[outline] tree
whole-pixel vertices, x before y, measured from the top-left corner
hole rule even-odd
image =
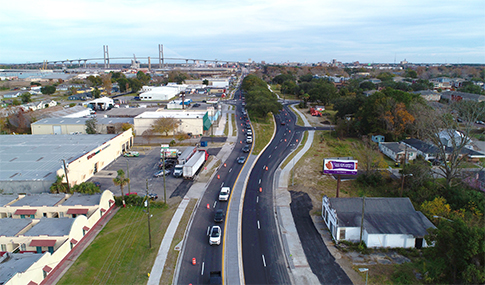
[[[99,193],[101,192],[98,186],[97,186],[92,182],[82,182],[81,184],[75,185],[71,188],[72,192],[76,192],[86,194],[92,194]]]
[[[172,117],[166,117],[164,118],[160,118],[156,120],[155,121],[151,126],[151,130],[155,133],[161,133],[159,134],[165,133],[168,137],[168,134],[171,130],[174,134],[179,125],[179,121]]]
[[[121,193],[123,201],[123,207],[126,207],[124,194],[123,190],[124,186],[128,184],[130,181],[130,179],[125,177],[125,174],[123,170],[121,169],[120,168],[117,172],[117,177],[112,179],[114,180],[113,181],[114,185],[119,186],[120,186]]]
[[[120,92],[126,92],[129,86],[129,80],[127,78],[123,77],[122,77],[118,79],[117,78],[117,82],[120,89]]]
[[[425,237],[428,244],[434,244],[434,246],[425,248],[424,252],[427,260],[426,267],[427,274],[425,278],[427,283],[442,284],[440,283],[453,284],[463,283],[478,284],[483,284],[485,281],[485,229],[482,225],[476,226],[468,226],[460,217],[453,220],[439,218],[437,229],[430,229],[430,235]]]
[[[93,97],[96,98],[100,98],[101,91],[97,88],[99,87],[95,87],[93,91],[92,92]]]
[[[68,188],[66,183],[63,183],[64,175],[60,176],[56,176],[56,180],[50,187],[50,189],[51,193],[55,193],[59,194],[60,193],[64,193],[68,192]]]
[[[134,93],[139,91],[142,87],[143,85],[141,81],[136,78],[130,78],[129,80],[129,84],[132,92]]]
[[[111,94],[112,84],[111,77],[111,73],[109,73],[101,76],[102,84],[102,86],[105,92],[109,95]]]
[[[418,77],[418,75],[416,71],[411,69],[407,69],[405,73],[405,77],[416,78]]]
[[[12,105],[17,106],[21,105],[21,101],[16,98],[15,97],[12,101]]]
[[[202,81],[202,84],[207,86],[208,84],[209,86],[209,80],[205,79]]]
[[[73,87],[71,87],[70,90],[70,94],[73,95],[77,94],[77,88]]]
[[[21,97],[22,103],[27,103],[31,102],[31,94],[29,92],[25,92],[19,97]]]
[[[96,134],[97,132],[97,119],[95,117],[88,120],[87,119],[85,123],[86,127],[85,130],[87,134]]]
[[[373,90],[377,89],[375,84],[369,81],[364,81],[360,84],[360,88],[362,88],[364,90]]]
[[[91,86],[100,86],[102,85],[102,81],[101,77],[97,76],[95,76],[91,75],[87,77],[87,80],[90,82]]]
[[[42,94],[47,95],[51,95],[55,93],[56,91],[56,87],[53,85],[49,85],[47,86],[41,87],[41,90]]]
[[[138,80],[140,80],[144,85],[148,85],[149,81],[150,83],[151,77],[149,74],[146,74],[142,71],[138,71],[137,76],[136,76]]]
[[[432,109],[421,106],[414,106],[412,112],[418,123],[414,125],[415,131],[419,138],[430,142],[436,149],[436,157],[446,163],[442,163],[437,167],[441,170],[437,173],[444,177],[448,186],[451,187],[454,181],[460,174],[459,168],[462,162],[466,160],[466,153],[463,152],[471,140],[470,136],[471,132],[474,127],[474,122],[480,117],[485,115],[485,103],[479,103],[471,101],[458,101],[440,109]],[[451,113],[452,111],[460,116],[463,122],[459,124]]]

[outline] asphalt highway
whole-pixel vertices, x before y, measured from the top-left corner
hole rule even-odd
[[[250,284],[291,284],[276,223],[273,202],[273,178],[275,170],[283,160],[297,145],[297,140],[301,141],[302,131],[295,131],[296,116],[285,107],[276,118],[277,131],[273,140],[256,162],[249,178],[245,196],[242,217],[242,253],[245,283]]]
[[[209,245],[209,239],[208,232],[210,227],[216,225],[221,226],[223,236],[224,232],[224,223],[214,223],[214,214],[217,209],[222,209],[227,216],[227,202],[218,200],[219,193],[222,186],[226,186],[230,187],[232,192],[234,184],[241,170],[243,164],[238,164],[236,161],[238,157],[243,155],[247,157],[248,153],[243,153],[239,145],[234,148],[226,162],[226,167],[221,167],[217,172],[216,176],[209,184],[200,202],[199,206],[195,211],[194,217],[188,232],[184,250],[182,254],[179,277],[176,284],[209,284],[209,273],[212,271],[222,271],[223,238],[220,245]],[[239,132],[237,140],[245,140],[245,133]],[[196,260],[196,265],[191,264],[194,257]],[[238,126],[241,123],[238,116]]]

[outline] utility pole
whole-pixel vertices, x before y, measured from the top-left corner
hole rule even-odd
[[[400,196],[401,198],[403,194],[404,182],[404,178],[405,174],[404,172],[404,168],[407,162],[407,144],[405,147],[405,154],[403,160],[402,170],[401,177],[401,187]]]
[[[129,162],[127,159],[127,177],[129,180],[130,175],[129,177]],[[131,192],[130,182],[128,182],[128,189],[129,189],[128,193],[132,193]]]
[[[150,197],[148,196],[149,192],[148,187],[148,179],[146,179],[146,198],[147,208],[148,226],[149,244],[149,248],[151,248],[151,238],[150,221]]]
[[[163,151],[163,178],[164,194],[164,201],[166,205],[166,190],[165,169],[166,152],[165,148]]]
[[[360,232],[360,243],[362,243],[363,229],[364,218],[365,206],[365,196],[363,196],[362,205],[361,223]]]
[[[65,176],[66,176],[66,180],[69,192],[70,192],[70,184],[68,179],[67,168],[66,164],[65,159],[62,159],[64,168]]]

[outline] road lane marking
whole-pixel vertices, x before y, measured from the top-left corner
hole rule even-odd
[[[265,165],[264,164],[263,169],[265,169]]]
[[[258,219],[257,221],[258,229],[260,229],[260,223]]]
[[[270,154],[268,158],[271,158],[272,154],[271,156]]]
[[[214,201],[213,208],[215,208],[217,203],[217,201]]]
[[[275,146],[275,150],[277,147],[278,146]]]
[[[261,179],[259,179],[259,184],[261,184]]]
[[[264,267],[266,267],[266,264],[264,255],[262,255],[262,258]]]
[[[259,196],[257,196],[257,201],[255,202],[259,203]]]
[[[202,264],[201,275],[205,274],[204,273],[204,263],[205,265],[204,261]]]
[[[221,187],[221,189],[224,185],[224,182],[222,182]]]
[[[210,227],[211,226],[208,226],[206,235],[208,236],[209,235]]]
[[[232,172],[232,168],[230,168],[229,173]]]

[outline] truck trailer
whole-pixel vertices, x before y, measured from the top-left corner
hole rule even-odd
[[[196,147],[188,147],[188,148],[184,150],[180,156],[178,156],[178,165],[183,165],[196,153],[197,149]]]
[[[208,157],[208,153],[204,150],[200,150],[189,159],[183,166],[183,177],[186,179],[193,179],[194,177]]]

